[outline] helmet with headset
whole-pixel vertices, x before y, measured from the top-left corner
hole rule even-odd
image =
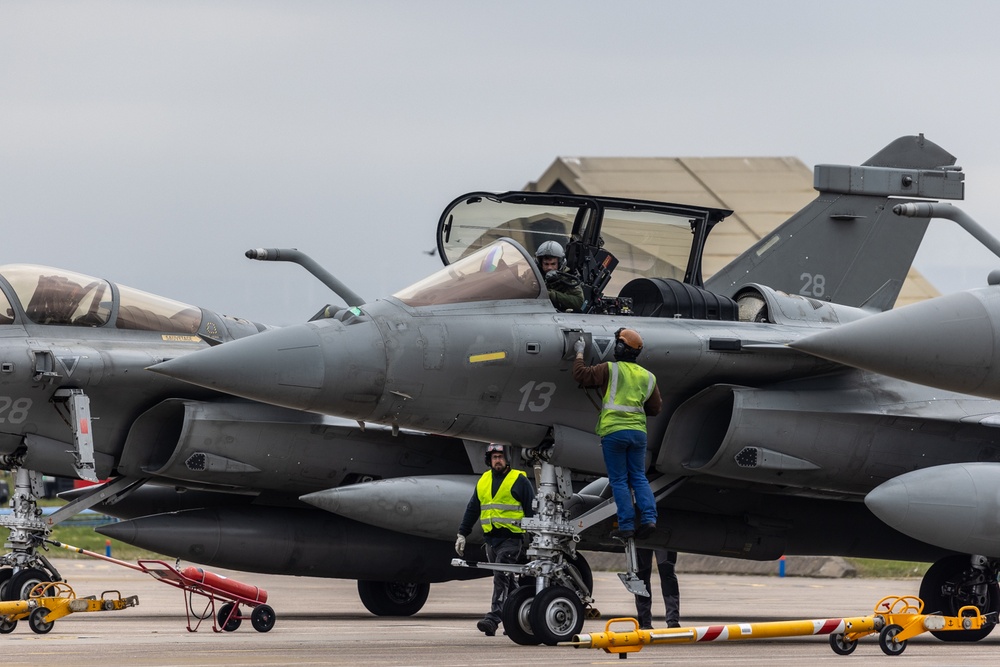
[[[615,332],[615,338],[614,355],[616,360],[621,361],[634,361],[639,355],[643,347],[643,342],[641,337],[636,331],[624,327]]]
[[[510,468],[511,460],[507,449],[503,444],[497,443],[490,443],[487,447],[485,453],[485,463],[488,467],[492,467],[492,457],[494,453],[499,453],[503,455],[506,463],[506,467]]]

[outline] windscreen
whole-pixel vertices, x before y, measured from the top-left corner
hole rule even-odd
[[[564,249],[569,240],[578,208],[504,202],[484,196],[474,196],[456,205],[452,210],[442,237],[446,263],[451,263],[504,237],[514,239],[532,255],[542,243],[552,240],[557,241]]]
[[[192,334],[198,331],[202,318],[202,312],[199,308],[129,287],[118,285],[121,301],[115,327],[122,329]]]
[[[499,241],[458,260],[419,282],[392,295],[408,305],[415,307],[433,305],[497,300],[537,298],[540,294],[540,285],[532,264],[527,259],[514,245],[505,241]]]

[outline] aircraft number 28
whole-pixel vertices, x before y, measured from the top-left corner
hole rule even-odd
[[[820,298],[824,296],[825,292],[825,276],[822,274],[814,274],[802,273],[799,279],[803,281],[803,285],[798,294]]]
[[[5,396],[0,396],[0,423],[20,424],[25,421],[28,416],[28,412],[32,404],[31,398],[13,398]]]
[[[551,382],[540,382],[530,381],[519,389],[522,397],[518,410],[521,411],[529,410],[533,412],[542,412],[549,406],[552,396],[556,389],[556,385]]]

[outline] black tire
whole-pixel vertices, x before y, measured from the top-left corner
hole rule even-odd
[[[898,625],[892,624],[883,628],[879,636],[879,646],[886,655],[894,656],[902,654],[905,649],[907,644],[906,640],[898,642],[894,640],[895,636],[902,632],[902,627]]]
[[[8,634],[14,631],[17,626],[18,622],[17,620],[9,620],[5,618],[0,622],[0,634]]]
[[[13,569],[8,567],[0,569],[0,600],[5,600],[8,598],[5,597],[7,585],[13,574]]]
[[[262,633],[270,631],[274,626],[276,619],[275,611],[269,606],[265,604],[261,604],[254,608],[251,614],[251,623],[255,630]]]
[[[922,579],[918,595],[924,603],[924,614],[939,613],[946,616],[956,616],[961,607],[976,603],[970,597],[972,593],[972,585],[962,585],[963,582],[954,581],[961,573],[970,568],[970,557],[965,555],[953,555],[939,560],[930,567]],[[993,623],[984,623],[983,627],[977,630],[943,631],[930,631],[937,639],[947,642],[975,642],[987,637],[996,625]],[[991,612],[1000,611],[1000,585],[996,582],[990,582],[986,584],[987,601],[984,607],[980,607],[980,612],[985,615]],[[949,580],[956,585],[957,593],[952,596],[945,596],[941,589]]]
[[[4,591],[4,599],[8,601],[21,600],[27,600],[32,592],[38,588],[40,584],[48,582],[52,580],[51,575],[38,568],[26,568],[11,576]]]
[[[829,642],[832,650],[839,655],[849,655],[854,652],[857,647],[857,640],[847,640],[845,634],[841,633],[829,635]]]
[[[578,595],[572,590],[563,586],[552,586],[545,589],[535,597],[531,605],[529,615],[530,623],[534,636],[547,645],[555,645],[561,642],[569,641],[582,630],[585,618],[584,607]]]
[[[49,613],[48,609],[44,607],[37,607],[28,615],[28,623],[31,630],[37,634],[45,634],[51,631],[54,625],[54,621],[47,622],[43,620]]]
[[[238,618],[239,612],[238,607],[231,602],[227,602],[220,607],[217,616],[218,624],[225,632],[232,632],[238,629],[242,623],[242,619]],[[234,617],[230,618],[230,613],[234,611],[235,607]]]
[[[426,583],[414,583],[366,581],[358,580],[358,590],[361,601],[368,610],[377,616],[410,616],[418,612],[423,606],[428,598],[430,585]]]
[[[530,613],[535,595],[535,590],[533,586],[522,586],[515,589],[505,600],[501,615],[504,631],[508,637],[517,644],[529,646],[537,645],[541,642],[534,634],[531,628]]]

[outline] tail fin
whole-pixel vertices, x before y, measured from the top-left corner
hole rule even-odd
[[[964,198],[964,175],[955,165],[955,157],[921,135],[901,137],[888,145],[861,166],[819,165],[814,170],[814,187],[820,192],[816,199],[705,282],[709,290],[732,297],[746,283],[760,283],[779,290],[851,306],[867,306],[886,310],[894,304],[928,225],[929,218],[903,218],[892,213],[892,206],[914,198],[957,199]]]

